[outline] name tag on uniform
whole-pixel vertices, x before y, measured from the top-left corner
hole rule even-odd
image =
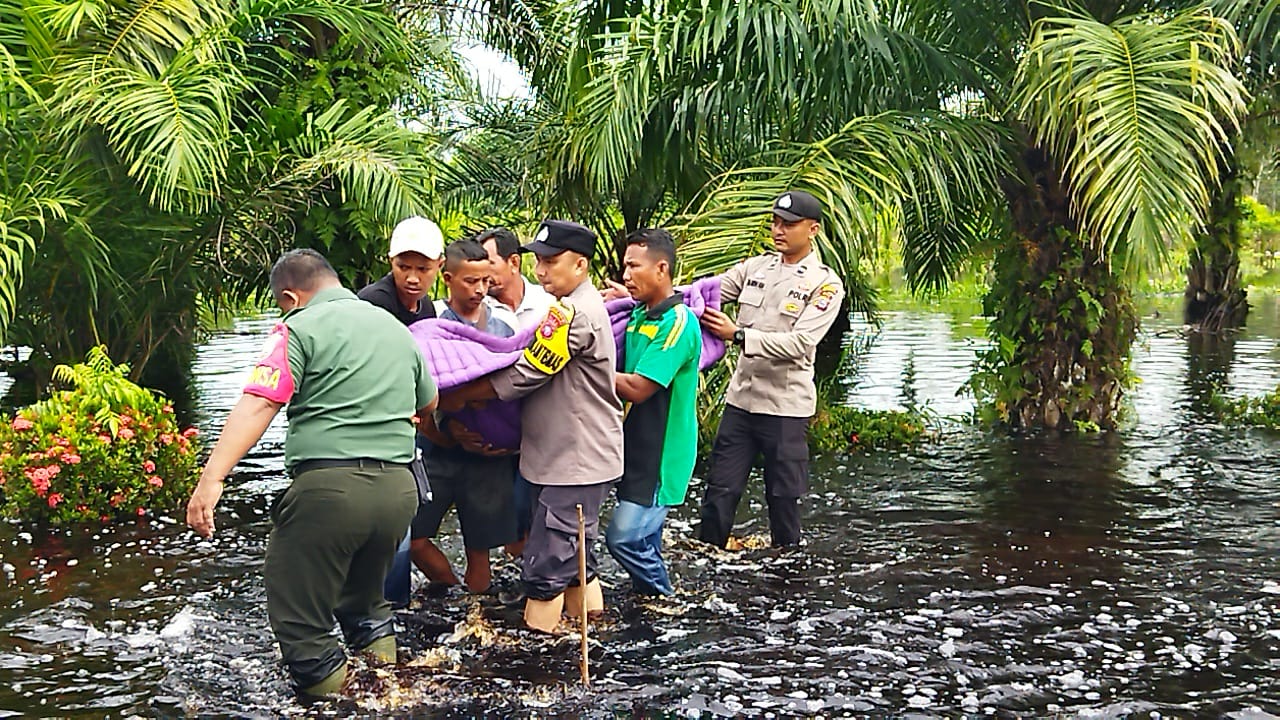
[[[574,308],[558,302],[552,304],[543,320],[535,331],[533,340],[524,352],[524,356],[533,367],[548,375],[554,375],[564,368],[570,358],[568,343],[569,327],[574,315]]]

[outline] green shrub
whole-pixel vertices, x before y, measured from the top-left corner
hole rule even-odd
[[[1215,394],[1211,400],[1213,408],[1225,422],[1263,427],[1280,431],[1280,386],[1269,393],[1256,397],[1231,400]]]
[[[177,508],[191,490],[198,474],[196,428],[179,428],[171,406],[163,398],[127,380],[127,365],[115,365],[101,346],[91,350],[84,364],[57,367],[54,380],[68,388],[0,420],[0,516],[52,524],[142,516]]]
[[[922,416],[916,413],[897,411],[880,411],[833,405],[819,408],[809,425],[808,432],[810,447],[817,451],[850,453],[906,448],[924,439],[928,431]]]

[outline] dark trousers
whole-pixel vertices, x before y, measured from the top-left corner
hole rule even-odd
[[[748,481],[749,475],[757,454],[763,454],[765,493],[773,546],[797,545],[801,539],[800,498],[808,489],[808,450],[806,433],[808,418],[788,417],[751,413],[727,404],[715,439],[706,489],[701,506],[700,540],[721,547],[725,546],[733,526],[737,507]]]
[[[531,527],[522,557],[523,563],[522,577],[527,597],[537,600],[551,600],[570,586],[579,584],[577,503],[583,506],[586,535],[587,582],[596,576],[597,561],[592,549],[598,534],[600,509],[611,487],[611,482],[585,486],[550,486],[531,483],[533,512]]]
[[[273,528],[268,540],[264,570],[268,617],[293,682],[302,689],[317,683],[345,663],[345,653],[331,630],[337,621],[349,649],[360,650],[379,638],[394,634],[390,606],[383,596],[383,584],[396,550],[404,536],[417,504],[416,486],[408,468],[374,463],[361,467],[321,468],[300,473],[272,507]]]

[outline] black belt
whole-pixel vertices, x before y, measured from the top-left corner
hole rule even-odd
[[[409,464],[386,461],[370,458],[349,458],[345,459],[312,459],[300,461],[294,465],[290,474],[295,477],[309,471],[330,468],[350,468],[386,470],[393,469],[407,469]]]

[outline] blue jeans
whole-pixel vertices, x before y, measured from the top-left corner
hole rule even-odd
[[[411,586],[410,578],[411,570],[410,539],[410,532],[407,531],[396,551],[391,568],[384,581],[384,598],[395,607],[407,606],[410,600]]]
[[[661,555],[662,527],[669,508],[661,505],[647,506],[620,500],[606,532],[606,545],[610,553],[627,571],[631,577],[634,591],[642,594],[655,595],[673,595],[674,591]]]
[[[406,533],[395,554],[392,565],[384,581],[384,598],[395,607],[407,606],[410,600],[411,588],[411,559],[410,550],[411,528]],[[415,433],[415,450],[419,450],[424,454],[428,452],[432,446],[429,440],[419,434]]]

